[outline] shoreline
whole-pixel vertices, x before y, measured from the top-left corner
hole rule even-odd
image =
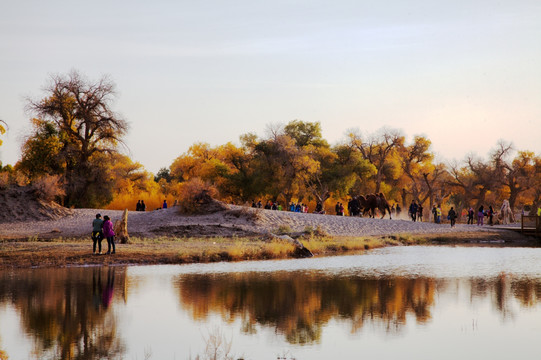
[[[539,246],[539,240],[524,236],[517,232],[497,226],[479,226],[459,224],[452,228],[447,224],[436,224],[428,222],[415,222],[405,219],[377,219],[341,216],[297,213],[259,209],[229,205],[227,210],[199,215],[182,215],[174,208],[144,212],[130,212],[128,218],[129,243],[123,245],[116,241],[117,251],[115,255],[99,256],[92,255],[91,223],[97,213],[110,216],[113,221],[119,219],[124,211],[118,210],[88,209],[72,209],[69,215],[49,220],[29,220],[0,224],[0,269],[18,268],[80,266],[176,264],[232,261],[280,259],[302,257],[296,244],[297,239],[317,257],[359,253],[385,246],[424,245],[517,246]],[[102,246],[108,247],[104,239]]]
[[[258,238],[185,238],[163,237],[153,239],[135,238],[127,244],[116,244],[116,255],[92,255],[92,241],[88,239],[3,240],[0,252],[0,270],[13,269],[25,269],[86,266],[130,266],[205,263],[225,261],[244,261],[286,259],[297,258],[294,247],[290,242],[281,240],[265,240]],[[459,232],[443,234],[438,233],[415,235],[404,234],[384,236],[350,237],[335,236],[331,237],[306,236],[299,238],[307,248],[311,250],[315,257],[362,254],[374,249],[390,246],[414,246],[419,245],[442,246],[486,246],[509,247],[536,247],[540,245],[538,241],[510,231],[494,231],[492,232]],[[106,250],[107,246],[105,240],[102,244],[102,253]]]

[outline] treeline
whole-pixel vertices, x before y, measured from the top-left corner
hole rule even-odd
[[[225,202],[246,203],[256,199],[288,204],[292,201],[309,203],[312,211],[317,202],[332,207],[331,201],[346,201],[350,196],[382,192],[391,203],[400,203],[404,209],[413,199],[429,208],[435,203],[462,209],[469,206],[491,205],[499,206],[505,198],[516,211],[526,205],[536,207],[541,203],[541,158],[530,151],[517,151],[505,141],[498,142],[486,160],[469,154],[461,163],[446,164],[436,161],[429,138],[417,136],[409,143],[400,130],[384,128],[372,134],[365,134],[352,129],[339,144],[332,145],[322,137],[320,123],[295,120],[281,126],[269,126],[265,137],[250,133],[240,136],[240,146],[232,143],[216,146],[196,142],[167,168],[162,168],[155,176],[119,151],[128,129],[127,122],[110,109],[115,93],[115,86],[107,77],[91,83],[75,71],[65,76],[53,76],[43,100],[27,100],[27,107],[35,116],[32,120],[32,130],[23,141],[21,160],[14,166],[0,167],[0,183],[16,182],[22,184],[33,184],[66,206],[87,207],[134,208],[137,200],[143,199],[150,209],[158,207],[164,199],[182,201],[187,189],[207,188]]]

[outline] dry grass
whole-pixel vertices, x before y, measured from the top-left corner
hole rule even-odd
[[[295,258],[295,247],[290,242],[278,239],[268,240],[257,238],[224,237],[210,238],[181,238],[167,237],[145,238],[130,237],[130,244],[116,244],[116,255],[92,255],[92,241],[88,239],[68,239],[60,238],[41,240],[35,238],[13,241],[0,241],[0,268],[15,267],[19,268],[130,264],[174,264],[208,262]],[[427,244],[472,243],[500,243],[504,241],[511,241],[510,245],[532,242],[527,238],[510,234],[504,235],[493,233],[476,233],[464,233],[421,235],[405,235],[382,237],[341,237],[319,236],[310,233],[298,239],[316,256],[335,255],[349,253],[359,253],[372,249],[387,246]],[[102,241],[102,251],[107,249],[106,241]]]

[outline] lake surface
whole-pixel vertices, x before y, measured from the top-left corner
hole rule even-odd
[[[379,249],[363,255],[276,261],[184,265],[19,270],[0,272],[0,353],[12,360],[27,359],[195,359],[198,354],[202,359],[212,346],[219,352],[229,347],[234,358],[259,359],[540,359],[541,352],[538,344],[541,334],[541,248],[446,247],[414,246]]]

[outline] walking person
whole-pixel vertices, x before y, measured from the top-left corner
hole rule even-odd
[[[103,221],[101,218],[101,214],[97,214],[95,219],[93,220],[92,225],[93,228],[91,238],[92,236],[93,244],[93,254],[96,254],[96,245],[98,245],[98,254],[101,254],[101,242],[104,236],[103,235],[103,230],[102,232],[103,225]]]
[[[483,205],[481,205],[478,211],[477,217],[478,216],[477,223],[478,227],[480,224],[481,226],[483,225],[484,217],[484,209]]]
[[[450,221],[451,227],[454,227],[456,221],[457,215],[453,207],[452,206],[448,213],[448,217]]]
[[[432,210],[433,217],[434,223],[437,223],[437,209],[435,204],[434,203]]]
[[[468,211],[468,220],[467,224],[469,224],[473,225],[474,223],[474,211],[472,207],[470,207]]]
[[[115,254],[115,247],[114,238],[115,234],[113,230],[113,224],[110,219],[108,215],[104,216],[103,229],[103,235],[106,237],[108,245],[108,250],[106,254]]]
[[[441,219],[442,213],[441,206],[439,203],[438,206],[436,208],[436,223],[440,224],[441,223]]]

